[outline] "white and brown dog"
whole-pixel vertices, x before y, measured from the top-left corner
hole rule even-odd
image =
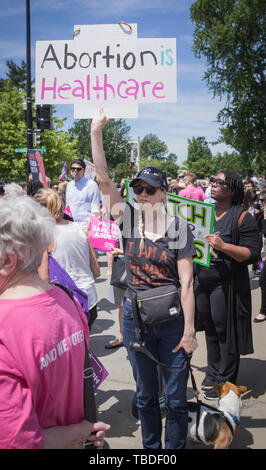
[[[229,382],[224,383],[226,384],[220,385],[215,384],[214,388],[219,398],[219,405],[218,409],[198,400],[197,403],[193,402],[188,402],[189,408],[188,431],[188,436],[195,441],[200,441],[207,445],[213,445],[215,449],[227,449],[230,445],[232,441],[234,433],[239,424],[241,405],[242,407],[241,395],[247,391],[247,387],[243,386],[236,386]]]

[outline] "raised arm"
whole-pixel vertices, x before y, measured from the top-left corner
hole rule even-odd
[[[108,121],[107,117],[106,117],[102,108],[99,110],[99,117],[92,120],[91,127],[91,135],[92,157],[95,167],[96,177],[102,192],[107,208],[115,220],[122,215],[126,205],[119,193],[115,185],[109,176],[108,169],[103,147],[103,140],[102,131]]]

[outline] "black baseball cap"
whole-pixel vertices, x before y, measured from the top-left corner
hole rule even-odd
[[[164,190],[168,190],[168,185],[166,175],[160,170],[154,167],[146,167],[137,174],[135,178],[131,181],[130,186],[134,186],[137,182],[138,180],[142,180],[146,182],[148,184],[154,187],[160,187],[166,189]]]

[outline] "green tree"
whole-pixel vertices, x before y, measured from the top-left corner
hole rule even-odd
[[[143,158],[148,159],[146,158],[155,159],[165,159],[165,157],[168,151],[167,146],[164,142],[159,139],[156,135],[150,133],[143,138],[140,143],[140,155],[141,159]]]
[[[245,167],[245,171],[250,173],[254,162],[265,162],[265,129],[264,121],[266,100],[265,67],[265,3],[260,0],[196,0],[191,7],[191,17],[195,26],[193,47],[196,57],[204,56],[207,60],[207,68],[204,77],[214,97],[226,97],[226,105],[219,113],[217,118],[222,127],[220,140],[230,145],[238,151]]]
[[[15,63],[15,62],[11,60],[7,60],[6,63],[8,70],[6,74],[8,79],[12,85],[18,89],[24,89],[26,92],[27,76],[27,69],[25,61],[23,59],[20,66]]]
[[[127,163],[121,162],[122,163],[118,163],[114,170],[114,180],[116,183],[120,183],[121,180],[127,178],[131,179],[131,172],[132,174],[130,167]]]
[[[126,123],[124,119],[115,120],[111,119],[107,124],[103,130],[103,144],[109,169],[114,170],[118,163],[129,163],[131,146],[128,142],[130,138],[129,136],[130,128]],[[91,160],[90,124],[92,120],[76,120],[73,125],[69,130],[72,138],[77,138],[77,147],[79,155],[83,158],[86,157]]]
[[[69,130],[71,137],[77,141],[77,149],[79,157],[80,158],[85,158],[91,160],[91,152],[90,129],[90,122],[92,121],[85,119],[81,119],[79,120],[75,120],[72,126]]]
[[[152,159],[146,158],[145,159],[141,159],[140,164],[140,170],[148,166],[151,166],[159,169],[165,173],[167,177],[168,176],[175,178],[178,176],[179,167],[175,163],[161,160],[157,158]]]
[[[206,177],[209,177],[213,172],[213,167],[212,162],[206,159],[201,159],[201,158],[196,161],[190,164],[189,167],[189,171],[195,174],[197,178],[202,179]]]
[[[245,170],[244,166],[243,161],[238,153],[236,152],[231,153],[227,152],[219,152],[213,157],[212,172],[213,174],[217,174],[219,171],[229,169],[234,170],[238,172],[244,176],[246,176]]]
[[[177,155],[173,153],[169,153],[166,158],[166,160],[174,163],[177,163],[178,159],[178,156]]]
[[[27,147],[27,133],[22,103],[25,99],[25,93],[21,92],[8,81],[5,85],[5,90],[0,95],[0,118],[1,122],[0,131],[0,175],[6,182],[13,181],[17,181],[21,179],[27,179],[27,153],[15,153],[15,148]],[[43,154],[44,164],[47,176],[53,179],[57,179],[60,175],[63,162],[67,161],[68,163],[77,156],[76,149],[76,141],[71,139],[68,133],[62,131],[63,120],[57,120],[54,115],[54,129],[43,131],[42,136],[42,146],[47,147],[47,152]]]
[[[208,146],[208,144],[204,136],[200,136],[196,138],[192,136],[192,139],[188,139],[188,156],[186,162],[188,169],[192,171],[191,169],[191,165],[199,160],[207,160],[211,161],[212,159],[212,154]]]
[[[53,130],[46,130],[42,132],[42,146],[46,148],[47,152],[43,153],[43,158],[46,175],[50,177],[53,181],[58,181],[61,171],[63,163],[66,161],[68,170],[70,173],[70,166],[71,162],[74,158],[78,158],[77,145],[77,139],[72,139],[69,133],[62,130],[63,124],[63,120],[54,120]]]
[[[7,182],[21,178],[25,179],[27,170],[27,154],[15,153],[15,148],[22,147],[27,147],[27,132],[24,120],[24,113],[22,105],[24,98],[22,94],[15,88],[10,85],[10,83],[5,83],[5,90],[0,95],[0,119],[1,123],[0,130],[0,177],[4,179]]]
[[[10,84],[16,88],[20,90],[25,90],[26,92],[27,76],[27,72],[25,60],[24,62],[23,59],[20,66],[15,63],[15,62],[11,60],[7,60],[6,63],[7,68],[6,77],[8,78],[0,78],[0,91],[4,90],[6,86],[10,86]]]

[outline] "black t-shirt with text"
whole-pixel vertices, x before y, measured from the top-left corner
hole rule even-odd
[[[138,215],[137,210],[128,204],[123,216],[122,223],[120,227],[122,233],[126,262],[128,290],[125,295],[130,297],[130,290],[135,292],[139,290],[161,286],[165,284],[173,284],[178,285],[177,260],[186,257],[192,257],[196,256],[196,251],[193,242],[194,238],[188,224],[177,217],[173,217],[171,222],[165,234],[154,242],[150,238],[144,237],[144,248],[140,250],[141,234],[137,225]]]

